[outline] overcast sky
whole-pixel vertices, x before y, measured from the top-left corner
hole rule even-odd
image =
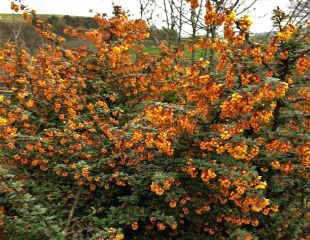
[[[68,15],[87,16],[91,16],[88,10],[92,9],[96,12],[107,13],[111,13],[112,9],[112,3],[123,6],[124,9],[129,10],[133,17],[138,16],[138,0],[24,0],[23,2],[27,5],[34,9],[39,13],[46,14],[61,14]],[[270,21],[272,9],[278,6],[283,9],[287,9],[290,0],[258,0],[253,11],[250,15],[254,22],[252,29],[253,32],[265,32],[271,30],[272,26],[271,19]],[[6,13],[10,12],[10,4],[11,0],[0,0],[0,13]],[[247,1],[252,2],[252,0]]]

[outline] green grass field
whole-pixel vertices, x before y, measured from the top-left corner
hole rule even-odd
[[[0,21],[23,21],[23,19],[22,14],[3,13],[0,13]],[[38,17],[45,18],[51,17],[52,16],[61,17],[64,15],[50,14],[38,14]]]

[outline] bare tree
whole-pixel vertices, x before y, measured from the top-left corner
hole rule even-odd
[[[290,0],[290,11],[288,21],[290,23],[296,24],[294,25],[301,26],[305,24],[305,23],[309,21],[310,11],[310,1],[306,0]]]
[[[156,5],[156,0],[138,0],[139,6],[139,12],[140,18],[145,20],[149,23],[150,23],[153,17],[153,15]]]
[[[236,11],[237,15],[241,15],[247,12],[254,7],[258,0],[199,0],[199,7],[196,9],[191,9],[191,7],[187,0],[163,0],[163,10],[165,14],[165,22],[168,29],[172,29],[177,30],[178,34],[185,36],[191,36],[204,35],[203,31],[208,31],[208,36],[212,35],[216,35],[217,31],[217,26],[207,27],[204,22],[205,9],[204,5],[208,2],[213,3],[216,7],[215,12],[228,11]],[[212,32],[210,35],[210,31]]]
[[[214,39],[221,33],[221,27],[214,23],[206,25],[204,17],[206,13],[206,3],[211,3],[215,8],[215,12],[220,13],[224,13],[228,11],[235,11],[237,15],[243,15],[251,10],[259,0],[198,0],[198,8],[192,8],[188,0],[153,0],[155,5],[157,6],[156,10],[164,23],[164,27],[167,31],[167,33],[176,32],[178,37],[177,40],[168,38],[169,45],[173,44],[179,46],[185,41],[182,40],[192,40],[198,37],[204,37],[210,39]],[[209,58],[212,62],[212,53],[205,51],[204,55],[205,59]],[[193,61],[196,57],[196,53],[194,49],[191,56]],[[140,4],[141,13],[146,5]],[[141,3],[145,1],[145,4],[149,1],[147,0],[137,0]],[[158,26],[158,20],[156,25]]]

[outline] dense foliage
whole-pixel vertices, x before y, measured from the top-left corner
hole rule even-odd
[[[194,43],[175,48],[161,43],[158,47],[160,54],[153,55],[144,51],[143,41],[149,37],[147,24],[141,20],[131,20],[116,6],[113,18],[98,14],[95,19],[99,27],[89,30],[67,27],[64,33],[90,43],[90,47],[67,50],[59,46],[65,39],[49,31],[50,25],[36,18],[35,12],[25,9],[25,18],[34,25],[47,43],[34,56],[15,44],[5,44],[0,51],[0,80],[4,90],[0,98],[1,194],[1,226],[8,239],[99,239],[103,240],[146,239],[204,240],[209,239],[306,239],[307,208],[309,204],[309,162],[310,158],[309,131],[310,90],[306,83],[310,61],[306,47],[309,42],[306,28],[298,28],[284,21],[284,16],[277,12],[274,19],[280,31],[264,45],[252,42],[249,32],[251,20],[246,16],[239,19],[228,9],[214,12],[213,0],[206,5],[205,24],[223,26],[224,38],[198,39]],[[203,59],[189,59],[183,52],[204,50],[208,53]],[[197,7],[198,1],[191,1],[192,7]],[[19,10],[20,6],[13,4],[12,9]]]

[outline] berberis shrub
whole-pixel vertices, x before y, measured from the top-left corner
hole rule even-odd
[[[144,240],[269,239],[306,239],[307,208],[309,204],[309,128],[310,90],[306,83],[310,61],[306,47],[308,41],[307,27],[299,28],[284,22],[278,22],[280,30],[264,44],[252,42],[249,32],[251,21],[247,16],[238,19],[235,13],[226,9],[215,11],[213,0],[206,4],[205,26],[223,26],[223,38],[199,38],[180,47],[167,46],[164,42],[158,46],[159,54],[151,54],[144,50],[143,40],[148,38],[148,27],[143,20],[130,20],[119,7],[115,7],[114,16],[96,15],[98,28],[88,30],[68,27],[64,33],[88,43],[77,49],[68,50],[62,47],[63,39],[50,31],[51,26],[36,17],[35,12],[23,7],[25,19],[36,27],[46,44],[32,56],[27,50],[8,42],[0,48],[0,75],[2,94],[0,98],[1,194],[1,230],[7,239],[40,240],[49,239]],[[188,59],[186,52],[200,50],[208,53],[204,59]],[[12,8],[17,11],[22,7],[13,3]],[[212,54],[214,61],[208,61],[208,54]],[[193,8],[197,7],[197,1],[191,1]]]

